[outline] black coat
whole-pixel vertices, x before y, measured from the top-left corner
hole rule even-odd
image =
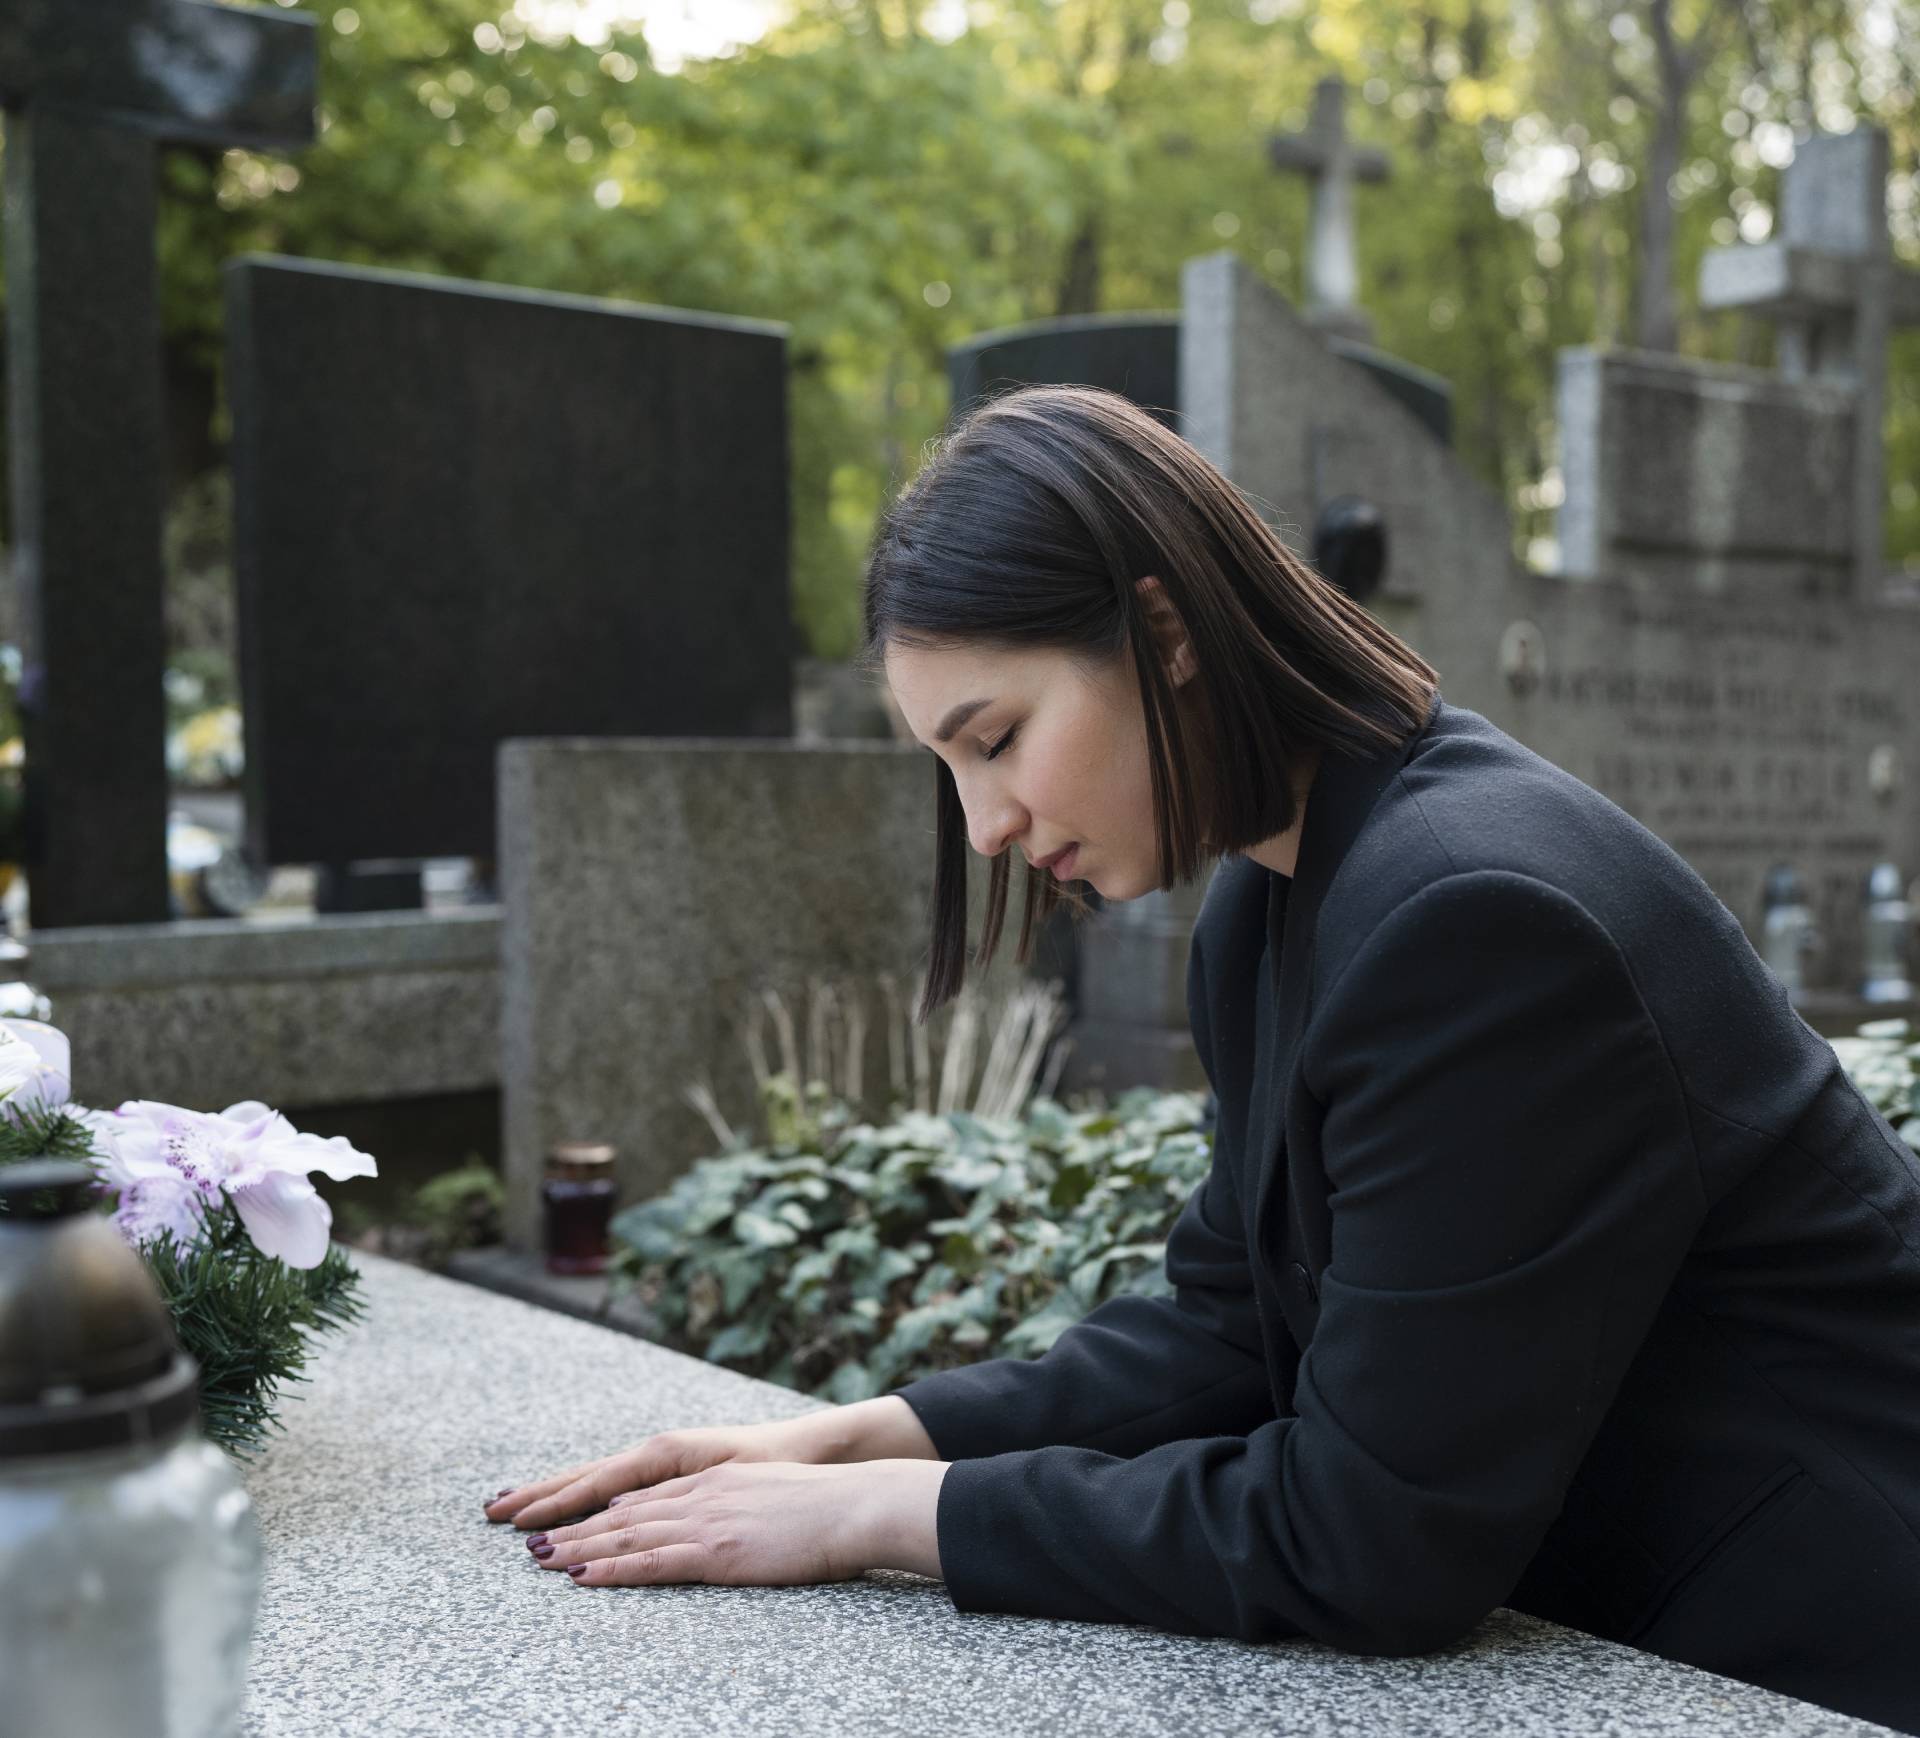
[[[936,1375],[901,1389],[950,1467],[937,1506],[940,1560],[954,1606],[1265,1640],[1303,1634],[1358,1652],[1413,1653],[1455,1640],[1503,1604],[1868,1718],[1920,1730],[1920,1167],[1788,1002],[1730,912],[1674,852],[1617,807],[1470,711],[1437,700],[1424,730],[1379,761],[1323,760],[1311,789],[1292,880],[1236,856],[1220,864],[1196,924],[1187,984],[1192,1033],[1220,1101],[1212,1172],[1178,1218],[1165,1258],[1175,1297],[1110,1299],[1036,1360],[1001,1360]]]

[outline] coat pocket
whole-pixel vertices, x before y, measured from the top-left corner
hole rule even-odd
[[[1716,1581],[1729,1560],[1759,1544],[1765,1531],[1785,1518],[1813,1489],[1812,1481],[1797,1462],[1789,1462],[1774,1471],[1716,1522],[1699,1544],[1676,1564],[1653,1594],[1646,1614],[1624,1638],[1630,1645],[1649,1646],[1645,1638],[1688,1601]]]

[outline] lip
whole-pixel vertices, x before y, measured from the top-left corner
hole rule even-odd
[[[1078,842],[1076,841],[1032,865],[1035,870],[1047,870],[1053,873],[1057,879],[1065,879],[1061,872],[1062,868],[1070,863],[1077,854]]]

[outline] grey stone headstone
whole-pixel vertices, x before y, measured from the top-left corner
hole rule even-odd
[[[1910,672],[1920,663],[1920,610],[1839,591],[1810,596],[1775,581],[1788,562],[1835,561],[1847,542],[1845,490],[1823,505],[1813,491],[1843,472],[1841,387],[1631,355],[1573,362],[1610,410],[1583,425],[1608,435],[1602,455],[1584,460],[1569,446],[1568,507],[1581,464],[1609,464],[1607,561],[1589,577],[1530,574],[1514,560],[1506,505],[1384,393],[1336,390],[1339,366],[1308,323],[1228,254],[1187,265],[1182,369],[1187,436],[1287,524],[1310,523],[1322,473],[1315,455],[1337,447],[1350,488],[1382,502],[1412,565],[1373,609],[1438,668],[1445,697],[1477,711],[1609,797],[1679,851],[1757,938],[1765,873],[1776,862],[1792,863],[1808,888],[1823,946],[1808,970],[1816,994],[1839,1001],[1860,973],[1863,883],[1881,859],[1920,869],[1920,720]],[[1677,515],[1661,480],[1686,471],[1721,483]],[[1754,431],[1772,417],[1792,430],[1805,480]],[[1774,489],[1784,505],[1749,500],[1756,528],[1745,533],[1726,503]],[[1751,484],[1726,470],[1742,453],[1756,472]],[[1665,567],[1657,584],[1634,566],[1658,555]],[[1692,538],[1694,566],[1673,546]]]
[[[888,972],[905,988],[925,966],[933,863],[933,758],[914,748],[883,742],[824,745],[642,740],[508,742],[499,753],[501,890],[504,908],[502,1074],[509,1236],[523,1246],[537,1241],[541,1165],[548,1147],[563,1138],[613,1142],[626,1199],[655,1194],[718,1142],[682,1094],[706,1078],[723,1115],[740,1132],[758,1131],[752,1079],[739,1029],[748,995],[772,987],[797,1011],[809,976],[868,984]],[[869,993],[864,1085],[883,1089],[890,1075],[883,1013]],[[996,994],[1017,980],[1009,934],[982,986]],[[976,939],[986,877],[976,863],[971,878]]]
[[[785,338],[779,325],[422,276],[253,257],[226,268],[249,840],[265,863],[491,855],[495,844],[494,751],[506,737],[606,735],[787,736],[792,728]]]
[[[1297,135],[1276,135],[1269,140],[1269,159],[1277,169],[1307,173],[1311,184],[1310,236],[1307,257],[1307,320],[1324,331],[1366,343],[1372,326],[1359,302],[1352,188],[1358,182],[1383,182],[1390,173],[1390,161],[1380,149],[1354,145],[1345,127],[1346,85],[1337,75],[1321,79],[1315,89],[1312,118],[1307,132]]]
[[[310,139],[316,75],[312,20],[187,0],[5,0],[0,5],[0,102],[6,106],[5,229],[14,574],[23,657],[21,701],[28,757],[25,848],[34,928],[164,920],[168,917],[162,527],[166,466],[155,251],[155,143],[177,141],[273,148]]]
[[[1779,373],[1791,382],[1828,382],[1852,393],[1855,409],[1845,472],[1835,486],[1850,515],[1851,586],[1864,597],[1878,594],[1885,576],[1883,536],[1885,369],[1888,342],[1895,328],[1920,324],[1920,275],[1894,263],[1886,217],[1889,147],[1884,131],[1865,125],[1843,135],[1817,135],[1801,142],[1782,178],[1780,231],[1761,245],[1710,250],[1701,263],[1701,302],[1705,308],[1739,308],[1776,323]]]
[[[1659,589],[1740,590],[1795,596],[1851,592],[1854,550],[1851,473],[1855,458],[1857,399],[1852,390],[1819,381],[1788,382],[1763,371],[1629,351],[1570,349],[1558,357],[1558,402],[1565,497],[1559,521],[1562,571],[1574,578],[1601,576]]]

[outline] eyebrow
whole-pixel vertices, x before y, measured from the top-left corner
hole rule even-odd
[[[943,718],[935,731],[935,739],[941,743],[946,743],[979,711],[991,703],[991,698],[977,698],[956,704]]]

